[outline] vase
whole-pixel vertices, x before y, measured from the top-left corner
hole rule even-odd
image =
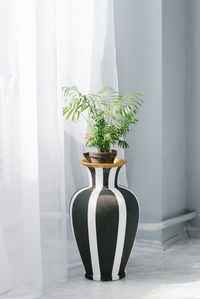
[[[134,241],[138,225],[139,211],[138,201],[133,193],[126,187],[118,185],[118,177],[120,169],[127,161],[124,159],[115,158],[114,163],[104,164],[96,164],[90,163],[85,159],[80,162],[87,167],[89,175],[90,185],[76,192],[72,198],[70,204],[70,218],[72,229],[86,273],[85,277],[92,280],[103,281],[109,281],[121,279],[125,276],[125,270],[131,251]]]

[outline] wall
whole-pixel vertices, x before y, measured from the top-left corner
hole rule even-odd
[[[142,109],[139,116],[140,121],[127,138],[130,147],[126,152],[126,157],[128,161],[127,172],[129,186],[137,195],[140,203],[141,213],[140,222],[158,222],[184,213],[187,205],[186,200],[186,106],[187,79],[186,68],[187,49],[186,42],[187,38],[186,17],[186,0],[128,0],[124,1],[116,0],[115,6],[117,60],[119,80],[119,88],[121,93],[141,92],[147,95]],[[167,229],[153,233],[145,232],[139,232],[138,237],[165,241],[183,230],[183,224]]]
[[[188,127],[187,134],[187,189],[188,209],[196,209],[200,207],[200,140],[199,136],[200,126],[200,86],[199,82],[200,74],[200,34],[199,36],[200,28],[200,1],[196,0],[192,0],[191,2],[187,3],[187,9],[188,13],[187,18],[188,31],[189,47],[190,55],[188,60],[187,73],[189,78],[188,83],[187,112]],[[194,225],[200,226],[200,222],[198,218],[198,220],[194,222]]]
[[[126,152],[126,157],[128,161],[127,168],[128,183],[130,188],[134,191],[139,200],[141,213],[140,218],[140,222],[160,222],[162,217],[161,212],[162,180],[161,170],[162,164],[161,158],[162,138],[162,46],[162,9],[160,0],[148,1],[150,0],[115,0],[116,47],[117,51],[117,62],[119,81],[119,88],[121,93],[126,93],[141,92],[146,95],[145,99],[145,103],[139,115],[140,122],[133,129],[127,139],[130,147]],[[153,233],[138,233],[138,237],[160,239],[162,234],[158,231]]]
[[[184,0],[162,0],[162,43],[163,47],[162,76],[162,90],[163,94],[162,99],[162,143],[163,165],[162,169],[163,179],[162,202],[162,218],[163,220],[183,214],[186,208],[186,111],[185,107],[186,103],[186,57],[187,53],[186,40],[186,5]],[[168,239],[183,229],[183,225],[178,225],[163,231],[163,240]]]

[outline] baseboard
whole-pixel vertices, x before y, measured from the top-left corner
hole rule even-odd
[[[166,250],[172,246],[174,244],[182,239],[188,238],[189,236],[189,235],[186,229],[185,231],[180,233],[165,241],[152,240],[144,239],[136,239],[132,253],[133,251],[134,253],[134,248],[135,250],[139,249],[138,250],[142,248],[144,250]]]
[[[189,235],[188,234],[186,230],[182,232],[163,242],[162,241],[162,246],[163,250],[166,250],[172,246],[172,245],[181,240],[184,239],[188,238]]]
[[[195,238],[200,238],[200,228],[198,227],[188,226],[186,229],[187,232],[190,237]]]

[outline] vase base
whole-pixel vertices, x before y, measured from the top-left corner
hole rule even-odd
[[[99,278],[87,273],[85,275],[86,278],[90,280],[99,281],[113,281],[121,279],[125,277],[125,272],[122,273],[118,275],[110,276],[102,276]]]

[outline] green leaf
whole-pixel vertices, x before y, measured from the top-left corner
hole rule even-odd
[[[85,95],[80,92],[76,86],[67,87],[63,85],[62,90],[66,105],[61,112],[66,116],[67,121],[71,116],[71,121],[75,122],[79,120],[81,113],[87,122],[87,120],[82,112],[88,111],[89,119],[90,134],[92,137],[87,139],[86,144],[90,147],[95,147],[99,150],[106,152],[114,145],[124,148],[128,147],[128,143],[121,139],[123,137],[129,132],[130,125],[135,124],[138,120],[134,118],[142,104],[142,94],[138,93],[127,95],[121,95],[110,87],[106,86],[101,89],[97,94],[87,94]]]
[[[71,109],[66,118],[66,120],[68,120],[73,111],[73,109]]]

